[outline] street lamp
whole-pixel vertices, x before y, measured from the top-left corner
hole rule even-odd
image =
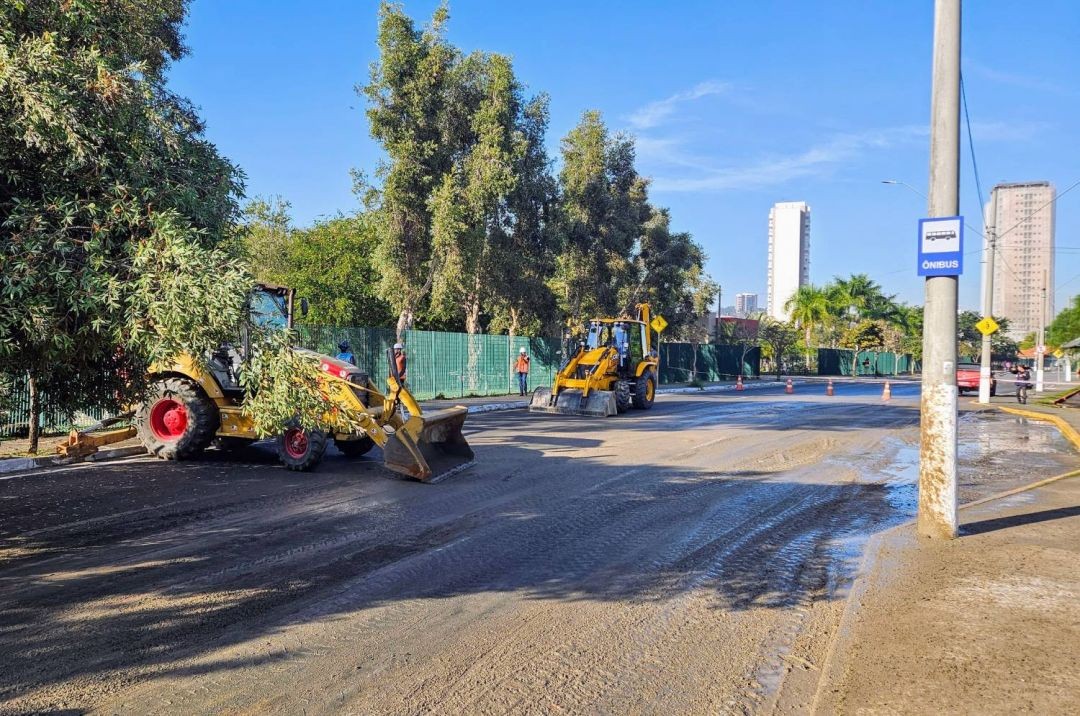
[[[886,184],[903,186],[915,193],[924,199],[927,199],[927,196],[909,184],[905,182],[899,180],[891,179],[881,180],[881,183]]]

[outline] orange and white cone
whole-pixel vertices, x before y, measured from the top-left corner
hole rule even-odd
[[[834,396],[834,388],[833,381],[829,378],[826,388],[826,396]]]
[[[786,383],[785,391],[788,395],[794,393],[793,383],[790,377]]]
[[[882,396],[882,400],[885,401],[889,400],[891,397],[891,388],[890,384],[887,380],[884,385]]]
[[[737,391],[744,391],[744,386],[741,374],[737,378],[735,389]]]

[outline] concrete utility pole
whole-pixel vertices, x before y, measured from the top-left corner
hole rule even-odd
[[[990,222],[983,222],[987,229],[986,240],[987,240],[986,257],[984,264],[982,312],[984,317],[993,317],[993,286],[995,265],[997,204],[998,194],[996,190],[992,192],[990,210]],[[992,373],[991,363],[992,353],[992,334],[987,334],[982,337],[979,393],[978,402],[984,404],[989,404]]]
[[[949,539],[957,537],[957,391],[956,384],[958,276],[933,276],[925,278],[925,291],[919,492],[917,523],[918,534],[932,538]],[[934,14],[934,44],[930,139],[930,171],[928,213],[930,217],[957,216],[959,206],[961,0],[936,0]]]
[[[1047,273],[1044,269],[1044,272],[1041,293],[1040,322],[1038,334],[1038,340],[1036,348],[1036,393],[1040,393],[1044,392],[1044,375],[1045,341],[1046,314],[1047,302],[1047,286],[1048,278]]]

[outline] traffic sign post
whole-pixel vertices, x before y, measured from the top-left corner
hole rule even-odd
[[[964,222],[962,216],[926,218],[919,220],[918,271],[918,276],[960,276],[963,271],[963,234]]]

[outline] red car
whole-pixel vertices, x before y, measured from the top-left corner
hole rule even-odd
[[[962,395],[967,391],[972,391],[977,392],[979,388],[981,366],[979,364],[967,363],[961,363],[957,365],[956,381],[959,394]],[[990,396],[996,396],[996,379],[991,376],[990,389]]]

